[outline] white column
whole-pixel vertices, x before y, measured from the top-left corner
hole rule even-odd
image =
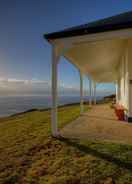
[[[89,104],[91,107],[92,103],[92,81],[90,77],[89,79]]]
[[[118,95],[117,94],[118,99],[118,103],[120,103],[121,97],[121,82],[119,77],[117,83],[118,89],[117,87],[118,91],[117,93]]]
[[[83,76],[80,70],[79,69],[80,79],[80,113],[81,115],[84,111],[83,98]]]
[[[126,114],[127,114],[127,117],[132,117],[132,104],[131,106],[132,102],[132,91],[131,87],[132,89],[131,84],[132,86],[131,81],[131,79],[130,81],[131,77],[131,71],[132,71],[131,67],[132,69],[131,65],[132,67],[131,62],[131,57],[132,59],[131,55],[132,51],[131,49],[132,47],[132,43],[126,50],[125,57],[126,73],[126,96],[127,94],[126,98],[126,102],[127,106],[126,104],[128,110]]]
[[[118,92],[118,82],[117,80],[115,84],[116,90],[116,102],[117,104],[119,99]]]
[[[95,106],[96,104],[96,83],[97,82],[93,81],[93,100]]]
[[[57,101],[57,77],[58,71],[57,67],[59,59],[59,56],[57,52],[57,48],[54,46],[53,45],[52,52],[52,110],[51,114],[52,112],[51,116],[52,114],[51,119],[51,126],[52,136],[56,137],[57,135],[58,137],[57,119],[57,104],[58,106]]]

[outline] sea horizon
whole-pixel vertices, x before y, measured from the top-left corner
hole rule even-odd
[[[5,117],[13,115],[19,113],[27,111],[33,109],[45,109],[50,108],[52,103],[52,99],[51,95],[5,95],[7,96],[1,95],[0,98],[0,117]],[[65,105],[75,103],[79,103],[80,99],[81,98],[77,95],[60,95],[58,98],[58,106],[63,105]],[[84,96],[84,101],[86,101],[86,103],[89,99],[89,96]],[[102,99],[105,96],[97,96],[97,101]]]

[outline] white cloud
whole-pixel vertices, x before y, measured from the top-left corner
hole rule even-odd
[[[51,84],[47,81],[34,79],[28,80],[19,79],[13,78],[4,79],[6,78],[0,78],[0,83],[4,83],[8,84],[12,83],[11,84],[15,83],[20,84],[18,83],[23,84],[21,83],[26,84],[44,84],[48,85]]]
[[[29,95],[36,94],[42,94],[40,95],[48,94],[48,96],[51,92],[51,83],[50,81],[34,79],[25,79],[7,78],[8,79],[0,77],[0,95],[13,94],[31,94]],[[75,95],[79,95],[79,86],[74,86],[65,84],[60,81],[58,81],[58,88],[59,94],[66,95],[71,95],[69,94]],[[105,88],[102,86],[101,85],[98,89],[97,95],[103,95],[110,94],[114,92],[113,90],[109,88]],[[84,93],[85,95],[89,95],[89,91],[88,89],[84,89]]]
[[[16,93],[20,94],[25,93],[26,95],[26,93],[30,94],[35,93],[45,93],[45,92],[49,93],[50,89],[50,82],[42,80],[32,79],[31,80],[27,79],[26,80],[24,79],[8,78],[2,78],[1,76],[0,81],[0,94],[6,94],[11,93],[12,95],[12,93],[16,94]]]
[[[6,95],[4,94],[50,94],[51,90],[51,83],[50,81],[35,79],[34,78],[29,80],[30,79],[24,79],[10,78],[6,78],[0,77],[0,95],[2,94]],[[69,86],[65,84],[60,81],[58,81],[58,85],[59,93],[62,94],[67,94],[74,93],[78,91],[78,89],[70,85]]]
[[[68,89],[71,90],[79,90],[79,88],[74,86],[63,84],[65,83],[59,82],[59,88],[67,89],[68,91]]]

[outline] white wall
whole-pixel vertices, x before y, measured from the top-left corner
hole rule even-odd
[[[125,49],[118,66],[118,78],[117,82],[118,86],[118,103],[122,105],[128,110],[126,114],[127,114],[128,117],[132,117],[132,83],[129,81],[132,80],[132,40],[129,40],[126,45],[126,49]]]
[[[129,40],[128,43],[128,76],[129,80],[128,81],[129,89],[128,93],[129,97],[129,102],[128,100],[129,106],[129,110],[128,114],[131,118],[132,116],[132,82],[131,84],[132,76],[132,40]]]
[[[118,78],[117,82],[118,84],[118,103],[122,105],[123,105],[127,110],[129,106],[128,101],[128,61],[127,54],[127,50],[124,50],[124,52],[121,57],[118,67]]]

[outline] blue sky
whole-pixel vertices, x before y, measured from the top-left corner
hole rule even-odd
[[[49,43],[43,39],[43,33],[54,32],[68,27],[77,25],[85,23],[120,13],[127,11],[132,10],[132,1],[128,0],[117,0],[119,1],[111,0],[5,0],[1,0],[0,9],[0,21],[1,25],[0,32],[0,90],[4,89],[5,90],[11,89],[15,91],[23,87],[19,85],[19,81],[22,85],[22,82],[27,85],[32,83],[36,84],[37,88],[36,89],[43,87],[50,84],[51,74],[51,49]],[[61,85],[67,88],[73,87],[75,89],[79,87],[79,80],[78,71],[72,65],[62,58],[59,67],[59,80]],[[99,89],[104,90],[114,90],[113,85],[100,85]],[[85,89],[87,89],[88,85],[88,80],[84,79]],[[37,85],[39,83],[39,88]],[[33,89],[34,87],[30,88]]]

